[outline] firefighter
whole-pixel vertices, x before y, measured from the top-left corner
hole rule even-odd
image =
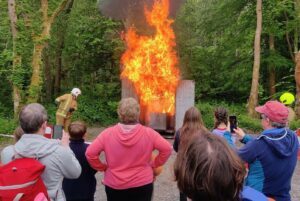
[[[59,103],[58,109],[56,113],[56,125],[60,125],[63,126],[65,131],[67,131],[69,125],[71,120],[71,116],[74,111],[77,110],[77,99],[80,94],[81,96],[81,90],[78,88],[73,88],[70,94],[65,94],[55,99],[55,101],[58,105]]]

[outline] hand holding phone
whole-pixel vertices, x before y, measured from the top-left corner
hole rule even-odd
[[[237,123],[238,125],[237,118],[236,116],[229,116],[230,128],[230,132],[233,133],[234,133],[234,129],[237,129]]]
[[[246,134],[245,133],[242,129],[238,127],[239,128],[235,129],[235,133],[238,137],[240,140],[244,138]]]
[[[53,137],[52,135],[53,139],[62,139],[63,131],[63,127],[60,125],[55,125],[53,131]]]
[[[61,141],[62,145],[68,147],[70,142],[70,137],[68,133],[63,130],[62,133],[63,131]]]

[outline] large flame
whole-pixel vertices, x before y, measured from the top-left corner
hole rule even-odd
[[[152,10],[145,9],[146,20],[149,25],[155,28],[155,35],[151,37],[149,36],[139,36],[133,27],[128,30],[125,37],[127,46],[126,52],[122,55],[122,59],[121,61],[124,67],[121,77],[129,79],[133,83],[142,105],[148,106],[147,107],[148,112],[153,112],[174,114],[175,110],[175,96],[176,90],[179,80],[179,71],[177,67],[177,62],[178,60],[174,49],[175,45],[175,35],[171,27],[172,20],[168,19],[169,11],[169,0],[155,0]]]

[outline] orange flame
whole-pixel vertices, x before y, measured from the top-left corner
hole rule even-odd
[[[178,60],[174,49],[175,45],[175,35],[171,27],[173,20],[168,19],[169,11],[169,0],[155,0],[153,7],[151,11],[145,8],[145,12],[147,23],[151,26],[155,28],[155,35],[151,37],[149,36],[139,36],[133,27],[130,28],[126,34],[125,38],[127,46],[127,50],[122,56],[121,62],[124,66],[124,69],[121,75],[121,78],[126,78],[132,82],[139,97],[142,105],[147,106],[148,112],[154,112],[175,114],[175,96],[176,90],[179,80],[179,71],[177,65]]]

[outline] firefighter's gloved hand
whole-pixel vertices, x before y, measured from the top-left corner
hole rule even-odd
[[[75,109],[74,108],[70,108],[69,111],[71,113],[75,111]]]

